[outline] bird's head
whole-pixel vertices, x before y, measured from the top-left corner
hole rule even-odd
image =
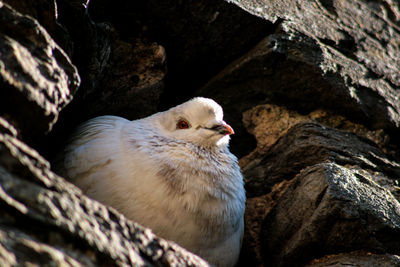
[[[212,146],[224,146],[228,145],[230,137],[229,136],[234,133],[233,129],[223,120],[223,110],[214,100],[201,97],[197,97],[193,99],[159,114],[157,117],[163,132],[169,137],[174,139],[187,141],[200,146],[214,147]]]

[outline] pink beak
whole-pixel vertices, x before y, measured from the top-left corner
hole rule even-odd
[[[234,134],[234,131],[232,127],[231,126],[227,124],[223,124],[219,129],[219,132],[222,134],[226,135],[230,135]]]

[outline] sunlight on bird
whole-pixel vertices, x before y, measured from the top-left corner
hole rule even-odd
[[[223,121],[223,110],[214,100],[198,97],[164,112],[160,112],[143,119],[131,121],[115,116],[101,116],[88,121],[79,127],[64,150],[58,173],[68,178],[91,197],[118,210],[128,218],[150,228],[161,237],[174,241],[188,250],[197,254],[217,266],[234,266],[238,260],[243,233],[244,223],[245,194],[242,175],[235,156],[228,149],[230,135],[234,133],[233,129]]]

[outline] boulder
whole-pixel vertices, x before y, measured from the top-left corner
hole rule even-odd
[[[400,106],[397,101],[400,97],[399,59],[396,55],[399,51],[400,29],[394,20],[399,12],[398,6],[395,2],[363,1],[320,1],[316,2],[283,0],[273,1],[232,0],[231,2],[256,15],[274,23],[276,30],[273,34],[266,35],[254,48],[227,66],[196,93],[213,98],[225,106],[229,121],[233,121],[238,137],[247,140],[244,130],[240,124],[240,119],[243,112],[256,105],[268,103],[283,105],[301,112],[310,112],[316,109],[330,110],[355,122],[361,123],[372,129],[385,129],[395,138],[400,132]],[[239,145],[241,150],[246,149]]]
[[[173,243],[156,237],[151,231],[127,219],[115,210],[87,197],[76,187],[50,171],[50,164],[34,150],[23,143],[15,137],[8,134],[11,130],[3,130],[11,127],[4,123],[0,135],[0,211],[2,215],[0,219],[0,261],[3,266],[28,265],[32,264],[62,266],[155,266],[209,266],[205,261],[181,248]]]
[[[291,1],[287,0],[265,1],[254,0],[206,1],[50,0],[0,0],[0,175],[0,262],[6,266],[22,265],[145,266],[207,266],[206,262],[169,241],[156,237],[151,231],[125,218],[116,211],[84,196],[80,190],[52,172],[48,162],[79,123],[94,116],[112,114],[135,120],[199,95],[214,98],[224,109],[225,119],[235,130],[230,149],[239,157],[245,180],[248,200],[246,206],[243,246],[239,266],[318,266],[347,265],[354,266],[399,265],[400,138],[399,73],[400,5],[394,0]]]
[[[261,236],[265,264],[276,266],[302,266],[310,260],[324,255],[356,250],[365,250],[377,253],[400,254],[400,203],[390,192],[373,181],[373,176],[332,163],[322,163],[310,167],[302,171],[295,179],[263,221]]]
[[[0,93],[0,115],[5,117],[17,129],[24,140],[31,141],[42,136],[51,129],[58,117],[59,111],[69,103],[79,84],[80,80],[77,70],[71,63],[68,57],[63,51],[53,40],[43,27],[34,19],[19,13],[0,1],[0,85],[2,89]]]
[[[344,165],[346,164],[382,174],[377,176],[387,177],[388,181],[393,185],[397,184],[397,180],[400,174],[400,164],[393,160],[391,160],[381,151],[377,145],[367,139],[361,138],[354,134],[314,123],[302,123],[294,126],[281,138],[263,154],[259,155],[254,155],[242,169],[245,179],[248,196],[256,196],[268,193],[273,185],[284,180],[290,180],[303,169],[310,166],[327,161],[333,161]]]
[[[365,267],[386,266],[396,266],[400,265],[400,257],[396,255],[386,254],[376,254],[364,251],[357,251],[349,253],[344,253],[333,255],[329,255],[322,258],[314,260],[304,266],[311,267],[317,267],[340,266],[348,266],[352,267],[361,266]]]
[[[289,198],[299,205],[306,203],[304,199],[293,200],[293,185],[306,170],[328,165],[333,165],[345,173],[368,178],[370,183],[380,188],[376,194],[382,196],[381,205],[386,205],[383,199],[387,197],[391,202],[396,203],[400,200],[399,179],[400,164],[395,160],[382,152],[372,140],[375,136],[361,127],[357,127],[350,123],[345,123],[338,117],[323,117],[321,113],[312,113],[313,118],[270,105],[265,105],[254,108],[252,113],[248,112],[251,132],[256,133],[257,139],[264,146],[259,146],[255,151],[240,161],[245,179],[245,185],[248,197],[245,215],[246,228],[244,237],[241,266],[245,266],[249,261],[254,266],[280,266],[280,261],[285,262],[287,255],[271,260],[263,256],[277,254],[287,248],[277,246],[276,250],[261,248],[261,242],[268,243],[270,247],[275,247],[276,240],[281,240],[291,246],[291,236],[275,236],[275,230],[280,224],[276,220],[274,225],[267,229],[265,223],[271,215],[270,213],[279,206],[280,212],[287,212],[294,215],[288,219],[286,227],[282,226],[282,235],[289,229],[291,224],[296,224],[298,219],[297,206],[290,210],[285,198]],[[308,248],[298,247],[298,254],[310,253],[309,258],[297,264],[302,265],[311,259],[321,257],[327,254],[351,251],[362,248],[350,245],[334,252],[323,250],[318,255],[308,252]],[[362,137],[349,132],[332,128],[316,123],[316,119],[332,125],[341,122],[343,128],[352,125],[352,129],[366,136]],[[335,212],[333,207],[326,207],[328,213]],[[329,225],[321,225],[321,229],[330,230]],[[296,262],[297,258],[284,265],[290,266]],[[366,204],[370,209],[375,210],[374,204]],[[396,244],[396,238],[383,237],[390,240]],[[338,187],[338,192],[345,189]],[[270,245],[268,240],[275,240]],[[304,189],[306,193],[312,189]],[[265,121],[266,116],[271,119]],[[392,221],[393,217],[386,220]],[[315,216],[309,213],[309,217]]]
[[[125,39],[143,36],[162,45],[166,50],[168,62],[168,75],[166,89],[161,105],[164,108],[183,102],[193,95],[193,91],[198,88],[227,64],[249,49],[268,33],[272,30],[271,24],[262,19],[253,16],[234,5],[221,1],[206,0],[202,1],[178,1],[170,0],[166,1],[150,0],[143,2],[120,0],[111,1],[103,0],[89,2],[89,13],[96,22],[110,22],[121,35]]]
[[[94,22],[88,14],[88,1],[66,1],[62,0],[58,2],[59,15],[58,20],[68,31],[73,47],[70,54],[71,59],[78,68],[82,81],[79,91],[75,94],[72,102],[61,112],[59,121],[52,132],[46,137],[54,144],[51,148],[44,143],[38,146],[39,151],[51,159],[62,146],[63,142],[80,123],[97,116],[104,115],[118,115],[130,119],[136,119],[147,116],[156,112],[160,97],[163,91],[166,72],[166,56],[164,48],[157,43],[148,41],[143,37],[139,36],[129,39],[121,39],[120,35],[110,23]]]
[[[7,4],[20,13],[31,17],[38,21],[39,24],[45,28],[47,32],[51,35],[52,39],[70,56],[73,44],[70,39],[70,37],[65,27],[59,23],[58,18],[58,12],[56,0],[26,0],[22,1],[18,0],[3,0],[3,2]]]

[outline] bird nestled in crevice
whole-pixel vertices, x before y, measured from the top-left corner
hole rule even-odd
[[[216,266],[235,266],[239,256],[244,227],[245,194],[242,175],[235,156],[228,149],[230,135],[234,133],[233,129],[223,121],[223,112],[221,107],[211,99],[198,97],[172,108],[142,119],[131,121],[115,116],[101,116],[90,120],[82,124],[73,135],[62,153],[56,166],[56,171],[76,184],[87,195],[107,205],[114,207],[128,218],[150,228],[158,235],[166,239],[174,241],[190,251],[197,254]]]

